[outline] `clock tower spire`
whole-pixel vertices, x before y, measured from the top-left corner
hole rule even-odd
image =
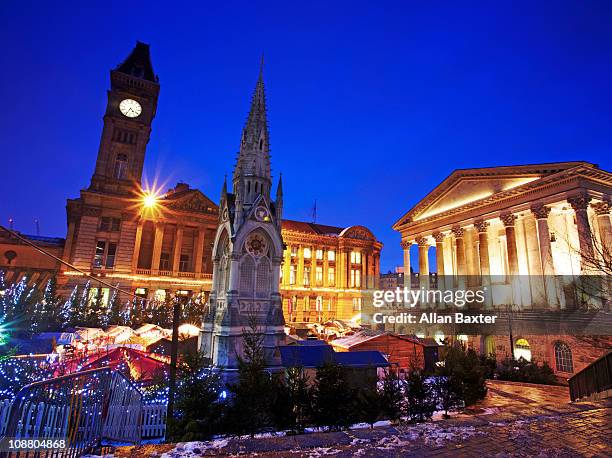
[[[151,133],[151,125],[155,116],[160,86],[152,66],[149,45],[138,41],[126,59],[110,72],[110,89],[107,93],[107,108],[103,119],[104,123],[95,169],[89,189],[95,191],[119,194],[128,194],[138,188],[141,183],[146,147]]]

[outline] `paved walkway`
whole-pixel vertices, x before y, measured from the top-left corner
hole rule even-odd
[[[264,457],[318,457],[323,456],[346,457],[357,456],[370,457],[441,456],[483,457],[534,456],[547,457],[612,456],[612,400],[595,403],[582,403],[570,404],[567,388],[497,382],[490,382],[488,396],[484,401],[467,412],[449,419],[416,425],[383,426],[373,429],[358,429],[344,432],[308,434],[288,437],[268,437],[252,439],[227,439],[205,442],[121,448],[116,451],[116,457],[156,457],[171,458],[205,456],[227,456],[246,455]]]

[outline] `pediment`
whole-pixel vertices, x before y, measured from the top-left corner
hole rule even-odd
[[[191,190],[178,197],[171,199],[166,203],[167,207],[177,211],[182,211],[195,213],[218,214],[218,209],[217,205],[200,191],[198,190]]]
[[[592,164],[584,162],[565,162],[561,163],[469,169],[456,170],[399,220],[394,226],[431,217],[485,199],[494,199],[496,195],[505,195],[509,190],[517,189],[530,183],[535,184],[546,177],[577,167],[596,167]]]

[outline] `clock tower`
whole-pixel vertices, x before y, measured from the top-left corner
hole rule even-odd
[[[116,194],[128,194],[140,185],[146,149],[150,136],[152,122],[155,116],[160,86],[158,78],[153,71],[148,44],[137,42],[129,56],[110,73],[110,89],[107,94],[108,98],[102,133],[95,170],[88,190]]]

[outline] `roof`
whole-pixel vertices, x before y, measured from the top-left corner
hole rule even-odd
[[[392,336],[396,338],[423,345],[422,341],[413,337],[395,334],[391,332],[365,330],[353,335],[334,340],[331,344],[335,347],[339,347],[349,349],[355,346],[374,339],[384,336]]]
[[[136,45],[126,59],[116,67],[116,71],[153,82],[158,84],[158,78],[155,74],[152,66],[150,54],[150,45],[137,41]]]
[[[610,181],[610,174],[598,168],[596,164],[583,161],[566,162],[460,169],[454,171],[398,220],[392,227],[399,231],[401,226],[417,221],[449,214],[467,206],[483,206],[494,200],[527,192],[552,180],[557,180],[569,174],[578,174],[597,175]]]
[[[299,367],[312,368],[319,367],[327,363],[335,362],[341,366],[350,367],[381,367],[388,366],[388,362],[382,353],[378,351],[335,352],[331,346],[324,344],[325,345],[304,346],[300,345],[280,346],[281,357],[283,366],[288,367]]]
[[[284,230],[321,235],[327,235],[338,236],[345,228],[340,227],[324,225],[320,224],[297,221],[284,219],[282,222],[282,229]]]

